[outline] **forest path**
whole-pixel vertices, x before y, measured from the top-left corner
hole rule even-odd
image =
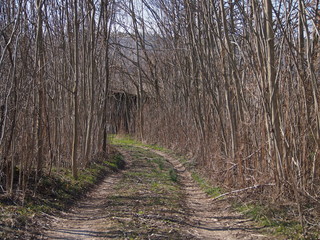
[[[67,212],[63,212],[59,217],[52,217],[51,226],[50,230],[46,231],[42,239],[96,239],[111,238],[113,233],[110,231],[108,232],[105,230],[112,226],[109,225],[107,220],[109,216],[104,210],[107,206],[106,200],[107,196],[112,195],[113,191],[110,187],[119,182],[121,175],[115,174],[106,178],[83,199],[76,203],[76,205]]]
[[[186,195],[185,204],[190,216],[189,221],[190,222],[189,231],[194,236],[200,239],[246,239],[244,240],[253,239],[272,239],[269,237],[259,233],[260,228],[257,227],[252,220],[246,218],[239,213],[232,210],[230,204],[224,200],[216,201],[214,202],[199,186],[193,179],[191,174],[183,165],[179,160],[167,154],[160,151],[149,149],[151,151],[163,157],[172,164],[174,168],[178,173],[181,186]]]
[[[258,233],[258,229],[254,227],[253,223],[230,210],[225,202],[214,203],[193,181],[191,175],[178,160],[162,152],[135,146],[123,145],[117,147],[124,157],[127,164],[126,169],[119,173],[107,177],[71,209],[67,212],[58,217],[53,217],[51,228],[44,233],[41,239],[268,239]],[[178,181],[175,180],[175,170],[178,175]]]

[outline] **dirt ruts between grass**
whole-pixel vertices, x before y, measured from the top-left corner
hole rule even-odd
[[[224,201],[214,202],[194,181],[189,171],[176,159],[162,152],[155,150],[150,150],[163,157],[172,164],[178,173],[181,186],[186,196],[185,201],[185,207],[189,217],[188,220],[188,226],[186,226],[187,231],[192,234],[193,237],[197,239],[255,239],[271,239],[270,237],[262,235],[259,231],[261,230],[250,220],[245,218],[239,213],[232,211],[231,206],[228,202]]]
[[[108,176],[69,211],[58,216],[52,217],[51,225],[40,238],[45,239],[269,239],[258,233],[258,229],[251,222],[230,210],[228,205],[222,201],[218,203],[211,202],[210,198],[193,182],[191,175],[177,160],[161,152],[134,146],[118,146],[119,151],[123,154],[127,164],[126,169],[121,172]]]

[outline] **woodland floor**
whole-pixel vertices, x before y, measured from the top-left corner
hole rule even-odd
[[[126,169],[107,177],[72,208],[68,212],[64,212],[57,216],[52,216],[50,226],[37,238],[42,239],[275,239],[261,235],[261,230],[251,221],[232,210],[230,204],[223,200],[213,202],[199,187],[192,179],[191,175],[178,160],[158,151],[134,146],[116,146],[127,162]]]

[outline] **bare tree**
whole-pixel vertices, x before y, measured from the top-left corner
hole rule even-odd
[[[45,112],[45,106],[46,102],[45,98],[46,94],[45,92],[44,77],[44,52],[45,50],[43,44],[43,12],[42,10],[44,2],[41,0],[36,0],[37,16],[37,23],[36,46],[36,53],[35,55],[37,67],[36,68],[36,73],[38,93],[38,98],[37,100],[38,104],[37,133],[37,146],[38,150],[37,163],[37,175],[41,175],[42,169],[43,168],[45,141],[45,119],[46,121],[44,110]]]
[[[74,74],[74,83],[72,92],[73,96],[73,130],[72,151],[72,171],[73,177],[77,179],[78,175],[78,168],[77,164],[78,158],[78,141],[79,143],[78,134],[79,121],[78,102],[78,96],[79,74],[79,56],[78,52],[79,44],[78,36],[79,32],[78,11],[78,1],[74,0],[74,33],[75,37],[74,42],[74,70],[73,68]]]

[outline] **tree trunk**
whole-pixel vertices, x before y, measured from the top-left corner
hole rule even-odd
[[[44,58],[43,35],[43,27],[42,29],[43,21],[43,14],[42,10],[43,2],[42,0],[36,0],[37,16],[38,14],[37,24],[36,47],[36,53],[37,75],[38,101],[38,109],[37,130],[38,128],[37,135],[37,148],[38,148],[36,172],[36,180],[41,175],[43,166],[44,156],[44,140],[45,126],[44,107],[46,103],[45,97],[44,78],[43,80],[44,70]]]
[[[271,139],[269,139],[271,145],[269,146],[273,149],[269,152],[272,152],[273,161],[275,161],[275,173],[277,176],[277,185],[280,189],[280,182],[283,178],[282,159],[281,137],[280,132],[280,126],[278,108],[278,83],[276,80],[275,57],[274,42],[273,21],[272,14],[272,8],[273,8],[271,0],[264,0],[265,9],[266,25],[266,42],[267,52],[266,61],[268,89],[268,98],[269,114],[268,112],[270,118],[269,122],[270,128],[269,128]]]
[[[79,123],[78,102],[78,91],[79,75],[78,70],[79,72],[78,60],[79,62],[78,50],[79,46],[78,45],[78,35],[79,27],[77,11],[78,11],[78,4],[77,0],[74,0],[74,30],[75,34],[74,45],[74,76],[73,97],[73,131],[72,152],[72,174],[75,179],[79,178],[78,177],[77,155],[78,147],[78,127]]]

